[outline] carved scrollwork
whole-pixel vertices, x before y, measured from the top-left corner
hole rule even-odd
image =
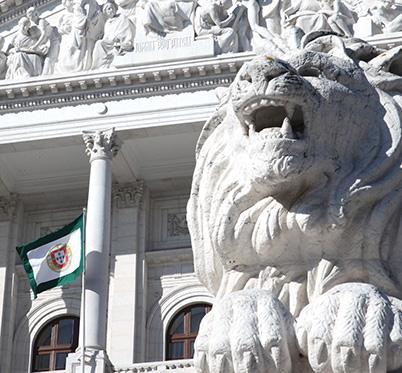
[[[114,184],[112,192],[114,202],[117,208],[139,207],[142,201],[144,188],[144,180],[138,180],[133,184]]]
[[[96,159],[103,158],[112,159],[112,157],[116,156],[121,146],[122,142],[116,135],[113,128],[105,131],[83,131],[83,138],[86,148],[86,153],[90,158],[90,162]]]

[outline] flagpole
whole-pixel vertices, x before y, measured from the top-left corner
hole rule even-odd
[[[82,291],[81,300],[82,304],[81,308],[82,312],[81,319],[81,323],[82,331],[81,329],[82,341],[82,345],[81,368],[81,373],[85,373],[85,348],[86,350],[85,343],[85,288],[85,279],[86,257],[86,241],[85,237],[86,233],[85,234],[86,218],[86,208],[83,208],[83,224],[84,230],[83,228],[84,246],[83,260],[82,283]]]

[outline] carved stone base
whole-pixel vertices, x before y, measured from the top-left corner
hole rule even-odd
[[[113,373],[113,368],[111,363],[107,354],[104,350],[100,350],[91,348],[87,348],[85,355],[85,373]],[[66,365],[66,373],[83,373],[81,364],[82,354],[80,348],[74,353],[68,354]]]

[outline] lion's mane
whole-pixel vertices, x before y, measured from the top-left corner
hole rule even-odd
[[[333,158],[321,159],[317,153],[314,158],[300,159],[286,155],[274,159],[268,170],[273,179],[264,184],[264,180],[257,180],[248,174],[253,165],[244,156],[245,149],[231,137],[239,119],[233,109],[233,86],[229,89],[216,112],[203,129],[197,149],[197,160],[188,208],[188,222],[191,235],[197,274],[207,287],[218,296],[247,287],[269,287],[278,294],[288,293],[290,288],[305,291],[305,300],[321,293],[341,282],[358,281],[371,283],[385,290],[390,294],[400,297],[402,280],[402,228],[401,224],[402,200],[401,88],[402,82],[397,70],[402,53],[397,50],[361,61],[356,50],[345,48],[340,53],[338,49],[310,53],[334,55],[353,61],[356,70],[365,77],[370,100],[379,106],[374,117],[362,116],[366,104],[360,96],[356,97],[354,117],[355,123],[338,125],[336,134],[327,133],[335,138],[323,140],[335,144],[334,154],[347,155],[344,160]],[[357,247],[351,256],[344,258],[348,242]],[[291,166],[300,167],[296,177],[287,174]],[[342,142],[337,142],[337,134],[344,136]],[[280,247],[279,253],[274,250],[276,246]],[[287,242],[298,242],[294,246]],[[281,236],[287,236],[283,243]]]

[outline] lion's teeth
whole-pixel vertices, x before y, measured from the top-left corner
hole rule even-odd
[[[248,125],[249,127],[249,135],[254,135],[256,132],[255,128],[255,124],[252,122]]]
[[[244,112],[247,114],[251,112],[251,107],[250,106],[246,106],[244,109]]]
[[[282,124],[280,132],[281,132],[284,137],[284,138],[293,139],[294,139],[294,135],[290,121],[291,120],[287,117],[286,116]]]
[[[293,104],[288,104],[286,107],[286,111],[289,118],[293,117],[295,110],[295,105]]]
[[[262,106],[267,106],[268,104],[268,100],[266,99],[262,99],[260,103],[261,103]]]

